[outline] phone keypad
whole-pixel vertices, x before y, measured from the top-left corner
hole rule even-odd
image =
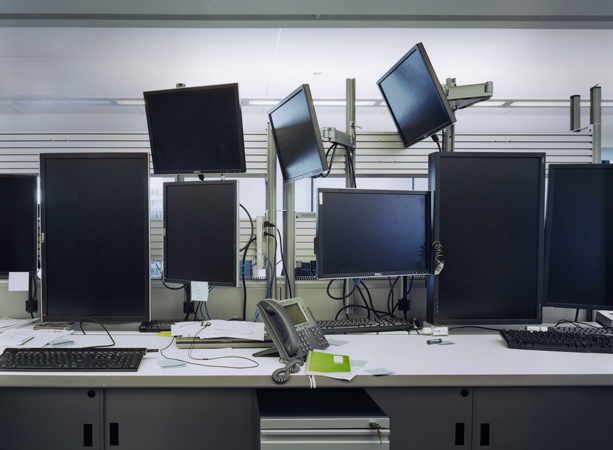
[[[307,353],[308,351],[313,350],[313,346],[320,349],[327,348],[329,344],[326,339],[322,332],[319,328],[305,328],[298,331],[298,335],[300,340],[300,346],[301,352]]]

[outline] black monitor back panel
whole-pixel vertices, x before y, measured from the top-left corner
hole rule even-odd
[[[77,321],[86,317],[109,323],[126,322],[141,322],[149,319],[150,280],[148,183],[149,179],[149,153],[66,153],[66,154],[41,154],[42,297],[43,321]]]
[[[427,282],[427,320],[434,324],[448,325],[459,324],[507,324],[540,323],[543,297],[544,199],[545,155],[541,153],[489,153],[462,152],[458,153],[435,153],[429,155],[429,186],[433,193],[433,241],[441,243],[443,254],[439,259],[446,263],[439,276],[429,276]]]
[[[0,275],[6,275],[10,272],[32,272],[37,271],[37,175],[0,174]]]

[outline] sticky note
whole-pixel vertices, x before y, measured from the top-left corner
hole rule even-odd
[[[176,368],[183,367],[187,365],[186,363],[182,361],[172,360],[162,360],[158,361],[158,363],[161,368]]]

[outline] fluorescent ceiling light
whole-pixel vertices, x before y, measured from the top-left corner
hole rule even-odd
[[[570,107],[570,101],[513,101],[511,105],[513,107]]]
[[[273,106],[277,104],[279,102],[275,100],[249,100],[249,105],[260,106]]]
[[[140,106],[144,106],[144,100],[117,100],[116,104],[117,103],[119,105],[127,105]]]
[[[487,100],[489,101],[485,101],[477,103],[471,106],[480,107],[499,107],[503,106],[506,102],[500,101],[491,101]]]

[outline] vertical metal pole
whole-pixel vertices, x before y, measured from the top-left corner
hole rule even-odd
[[[442,130],[442,142],[441,144],[443,152],[454,152],[455,136],[455,124],[451,124],[451,125]],[[447,78],[446,83],[443,87],[443,90],[447,96],[448,95],[449,89],[456,86],[456,78]],[[452,105],[456,102],[450,102],[452,103],[451,107],[455,110],[454,105]]]
[[[570,132],[576,132],[580,131],[581,127],[581,118],[580,103],[581,99],[580,95],[572,95],[570,98]]]
[[[294,183],[284,184],[283,191],[283,203],[284,215],[283,222],[284,232],[283,245],[285,265],[287,272],[286,281],[289,280],[289,286],[286,286],[285,293],[285,298],[290,298],[290,296],[296,296],[295,283],[295,272],[296,260],[295,251],[296,223],[295,200],[295,190]]]
[[[353,77],[346,80],[346,132],[350,137],[355,148],[356,138],[355,126],[356,108],[356,81]],[[350,306],[355,304],[355,290],[352,295],[348,295],[354,287],[353,280],[349,279],[345,281],[345,292],[347,293],[348,297],[343,300],[345,306]],[[345,175],[347,188],[355,188],[351,174],[349,163],[349,158],[347,155],[345,164],[346,166]],[[355,149],[353,148],[346,151],[351,153],[351,157],[355,166]],[[344,311],[348,314],[355,314],[355,307],[349,307]]]
[[[593,163],[597,164],[601,163],[601,86],[595,86],[590,89],[590,122],[593,127]]]
[[[267,166],[266,189],[266,216],[269,223],[277,224],[276,203],[276,183],[277,169],[276,150],[271,129],[269,124],[267,136]],[[276,297],[277,288],[276,267],[271,267],[270,263],[266,269],[269,282],[272,280],[272,285],[270,291],[270,297]],[[275,258],[275,243],[273,238],[267,238],[267,256],[273,265]],[[265,228],[264,232],[275,233],[275,228]]]

